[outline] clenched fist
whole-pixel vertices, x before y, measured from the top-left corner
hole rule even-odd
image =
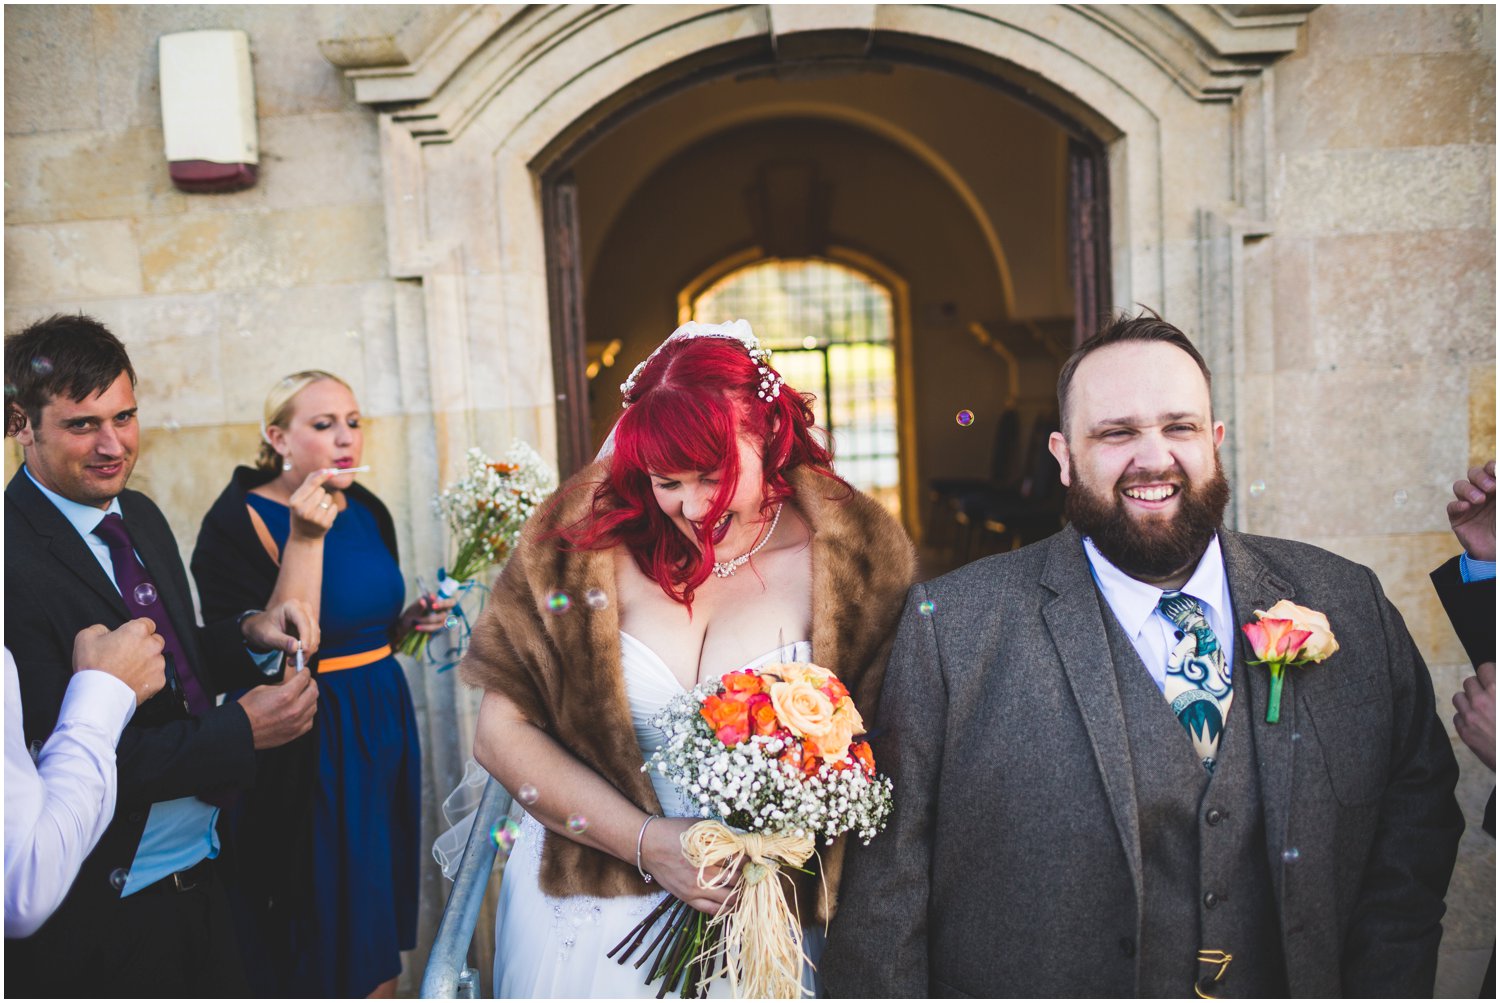
[[[86,627],[75,636],[73,662],[74,672],[89,669],[99,670],[115,677],[130,687],[135,696],[137,706],[161,690],[165,683],[164,642],[151,619],[143,617],[128,622],[112,631],[99,624]]]

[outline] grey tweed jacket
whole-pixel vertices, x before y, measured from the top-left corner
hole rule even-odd
[[[1161,946],[1141,943],[1141,826],[1120,699],[1103,617],[1113,615],[1097,593],[1077,531],[1070,528],[1032,547],[980,561],[910,591],[888,667],[873,741],[878,765],[895,780],[896,809],[887,831],[851,854],[821,970],[830,996],[1133,996],[1143,953]],[[1267,672],[1246,664],[1247,643],[1237,638],[1235,679],[1253,674],[1249,689],[1274,901],[1284,946],[1287,984],[1293,996],[1431,996],[1447,886],[1464,824],[1453,794],[1458,771],[1449,740],[1436,714],[1431,679],[1404,625],[1371,571],[1310,545],[1220,531],[1237,625],[1284,597],[1327,614],[1342,648],[1322,665],[1288,670],[1279,725],[1266,725]]]

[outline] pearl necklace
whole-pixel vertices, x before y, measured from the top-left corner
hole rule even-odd
[[[722,579],[734,575],[737,569],[747,563],[751,557],[768,543],[777,526],[783,505],[779,504],[774,515],[769,528],[762,539],[748,552],[728,561],[713,563],[713,574]]]

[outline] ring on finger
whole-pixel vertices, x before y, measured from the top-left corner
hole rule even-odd
[[[331,507],[331,501],[325,500],[317,506],[321,509],[327,509]]]

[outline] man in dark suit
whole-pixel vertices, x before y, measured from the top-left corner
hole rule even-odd
[[[306,606],[297,601],[200,627],[176,543],[163,514],[146,496],[126,489],[139,445],[134,371],[121,343],[98,322],[83,316],[53,317],[5,339],[6,431],[22,445],[25,462],[5,491],[5,638],[19,665],[26,739],[44,740],[55,723],[71,673],[72,638],[95,622],[114,627],[138,616],[149,616],[164,639],[169,685],[139,708],[119,741],[117,811],[60,908],[34,936],[5,944],[5,989],[8,996],[217,996],[238,994],[245,986],[222,886],[214,872],[217,815],[234,791],[254,781],[254,750],[281,745],[311,728],[317,691],[306,672],[280,683],[283,653],[317,647],[317,625]],[[240,701],[214,705],[215,694],[251,686]]]
[[[1425,668],[1400,618],[1370,571],[1307,545],[1231,532],[1220,527],[1229,492],[1216,456],[1225,428],[1212,417],[1208,367],[1180,330],[1152,315],[1114,321],[1075,352],[1058,379],[1062,430],[1050,442],[1067,488],[1068,528],[1039,544],[984,560],[913,589],[891,654],[874,734],[877,762],[895,781],[895,811],[886,832],[851,852],[821,971],[832,996],[1431,996],[1447,886],[1463,824],[1453,794],[1458,771]],[[1294,601],[1320,663],[1290,668],[1278,695],[1240,628],[1281,600]]]

